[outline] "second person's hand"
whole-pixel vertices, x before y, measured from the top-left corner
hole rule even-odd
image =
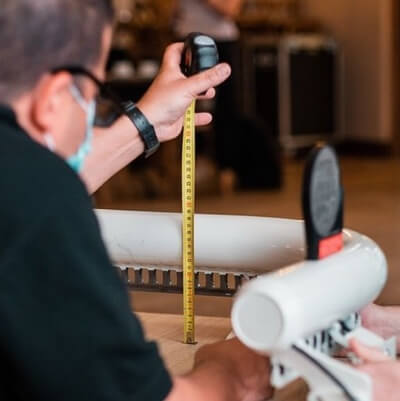
[[[368,347],[353,339],[350,343],[350,349],[356,356],[362,360],[361,364],[357,365],[357,369],[363,373],[367,374],[371,378],[373,386],[373,401],[396,401],[399,399],[400,385],[400,362],[394,361],[379,350]]]

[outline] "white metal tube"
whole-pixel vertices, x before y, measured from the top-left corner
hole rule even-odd
[[[242,288],[236,298],[232,311],[232,322],[235,333],[244,344],[259,352],[268,353],[285,349],[301,338],[305,338],[321,330],[328,328],[335,322],[361,310],[364,306],[376,299],[385,284],[387,276],[387,267],[385,257],[377,245],[371,239],[356,233],[346,231],[347,239],[345,247],[342,251],[321,261],[305,261],[255,279]]]
[[[196,269],[238,273],[260,273],[270,271],[304,259],[304,235],[302,222],[293,220],[244,216],[210,215],[196,214],[195,219],[195,255]],[[181,269],[181,214],[175,213],[156,213],[128,211],[98,210],[97,213],[105,242],[113,262],[122,266],[172,268]]]

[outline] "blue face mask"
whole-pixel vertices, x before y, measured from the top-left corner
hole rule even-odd
[[[72,95],[76,101],[82,108],[86,113],[87,117],[86,126],[86,132],[84,142],[80,146],[76,153],[71,156],[66,160],[69,165],[75,172],[80,173],[84,165],[85,159],[92,149],[93,129],[95,121],[96,107],[96,103],[94,100],[89,103],[83,98],[79,91],[75,86],[71,86],[70,90]]]

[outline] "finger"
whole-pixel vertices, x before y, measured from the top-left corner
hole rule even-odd
[[[197,99],[202,100],[207,100],[212,99],[214,98],[216,94],[216,90],[214,88],[210,88],[205,95],[198,96]]]
[[[370,364],[366,363],[368,364],[364,364],[356,366],[355,367],[357,370],[370,376],[371,376],[375,375],[373,374],[377,367],[378,369],[379,367],[379,365],[374,364]]]
[[[198,126],[204,126],[210,124],[212,121],[212,115],[209,113],[197,113],[195,117],[195,125]]]
[[[184,47],[184,43],[178,42],[180,43],[175,43],[168,46],[165,51],[163,59],[163,67],[170,68],[180,68],[181,61],[183,49]]]
[[[217,65],[217,66],[188,78],[185,82],[186,87],[191,97],[195,98],[200,95],[212,88],[217,86],[223,82],[229,77],[231,73],[231,69],[229,65],[224,63]]]
[[[386,355],[380,350],[376,348],[369,347],[360,343],[360,342],[355,339],[351,339],[349,343],[350,350],[356,354],[356,356],[360,358],[366,362],[379,362],[390,361],[390,358]]]
[[[371,317],[372,317],[377,314],[376,311],[377,305],[373,304],[370,304],[368,305],[360,311],[360,313],[362,320],[363,324],[369,321]]]

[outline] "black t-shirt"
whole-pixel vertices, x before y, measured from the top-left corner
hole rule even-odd
[[[155,344],[145,341],[140,323],[131,312],[127,291],[107,255],[88,193],[79,178],[63,160],[32,140],[18,125],[14,113],[5,107],[0,107],[0,400],[69,401],[130,401],[135,400],[158,401],[165,399],[171,388],[171,380],[160,358]]]

